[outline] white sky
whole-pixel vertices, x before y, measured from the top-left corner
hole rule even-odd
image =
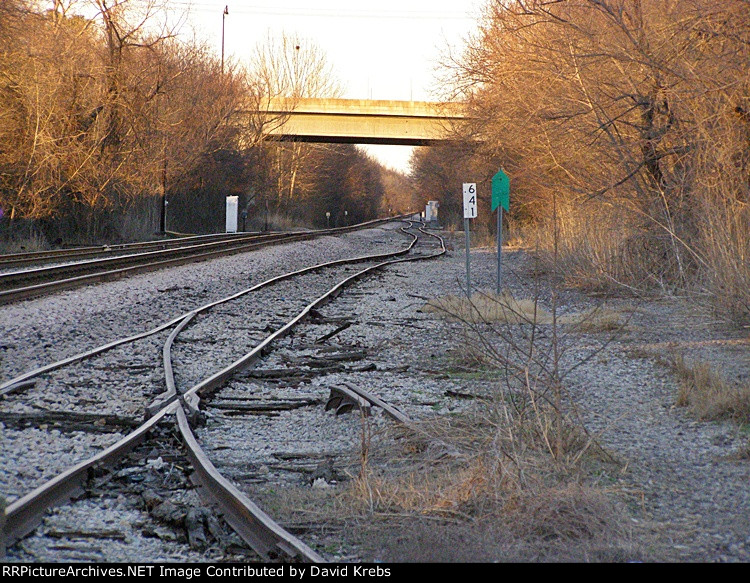
[[[375,2],[351,0],[319,0],[304,2],[300,0],[171,0],[176,8],[191,5],[188,23],[221,54],[222,11],[227,4],[229,13],[225,21],[225,56],[244,61],[258,45],[270,36],[297,35],[304,43],[307,38],[320,47],[345,91],[342,97],[360,99],[431,100],[434,95],[436,66],[449,45],[460,51],[466,36],[475,29],[483,0],[379,0]],[[399,170],[406,170],[412,148],[404,146],[366,146],[367,150],[385,164]]]

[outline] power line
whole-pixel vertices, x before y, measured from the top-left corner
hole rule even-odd
[[[225,5],[229,5],[229,14],[261,16],[340,19],[361,20],[391,20],[420,21],[429,20],[476,21],[476,18],[464,12],[451,12],[443,11],[435,12],[427,10],[419,11],[369,10],[305,7],[290,7],[247,5],[238,5],[226,0],[216,4],[212,4],[205,1],[177,0],[167,0],[164,8],[177,7],[185,8],[190,12],[205,14],[212,13],[223,10]],[[142,3],[148,5],[152,0],[131,0],[123,5]]]
[[[260,6],[235,6],[230,4],[230,14],[257,15],[288,17],[309,17],[355,19],[421,20],[476,20],[465,13],[451,12],[409,11],[390,11],[339,9],[306,7],[302,8],[291,8]],[[182,6],[196,12],[211,13],[221,9],[218,5],[180,0],[172,0],[169,5]]]

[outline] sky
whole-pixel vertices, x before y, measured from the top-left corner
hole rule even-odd
[[[476,27],[483,0],[380,0],[376,2],[352,0],[317,0],[304,2],[300,0],[170,0],[176,8],[189,8],[188,25],[195,28],[197,35],[216,47],[217,54],[221,53],[222,17],[224,21],[225,57],[242,62],[250,56],[257,45],[269,37],[297,35],[301,40],[316,44],[324,53],[343,89],[342,97],[356,99],[429,100],[436,99],[435,69],[448,47],[460,52],[465,39]],[[405,146],[362,146],[382,163],[397,170],[406,171],[412,148]],[[228,6],[228,14],[223,18],[224,6]]]

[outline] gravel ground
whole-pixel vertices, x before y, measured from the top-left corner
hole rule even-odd
[[[659,360],[673,351],[683,352],[688,361],[704,361],[728,380],[746,385],[750,368],[748,335],[711,320],[691,307],[676,300],[639,303],[625,333],[600,354],[595,366],[582,367],[573,377],[570,388],[586,411],[589,426],[603,432],[603,444],[627,465],[628,471],[613,482],[637,501],[634,523],[646,538],[654,541],[656,559],[682,561],[750,561],[750,460],[740,452],[747,448],[748,431],[728,422],[702,422],[690,417],[685,409],[675,407],[678,384],[673,373]]]
[[[41,411],[54,411],[87,413],[103,415],[116,415],[135,419],[141,417],[144,406],[163,390],[163,381],[159,370],[155,370],[160,358],[161,348],[169,332],[162,333],[120,346],[98,355],[41,375],[33,388],[10,394],[4,398],[2,410],[17,413],[37,413]]]
[[[407,239],[392,225],[334,237],[323,237],[319,239],[274,246],[262,250],[125,278],[121,281],[95,285],[0,307],[0,380],[5,381],[23,372],[73,355],[125,336],[142,332],[205,304],[237,292],[271,277],[315,263],[373,253],[393,251],[395,247],[406,245]]]
[[[381,262],[381,260],[328,268],[322,271],[296,276],[293,281],[278,283],[213,308],[201,314],[194,320],[177,336],[173,351],[173,361],[176,373],[176,382],[179,390],[186,390],[216,371],[220,370],[256,346],[268,336],[269,332],[277,330],[296,315],[314,299],[326,292],[334,283],[343,280],[361,270]]]
[[[51,510],[38,529],[8,550],[8,558],[12,561],[35,562],[166,562],[193,563],[211,561],[257,559],[230,530],[227,525],[209,514],[216,537],[209,535],[202,544],[190,544],[185,525],[189,511],[203,512],[202,503],[182,468],[188,467],[190,463],[179,454],[179,446],[169,434],[167,426],[148,445],[139,447],[117,468],[97,475],[87,486],[86,497],[74,503]]]
[[[46,427],[17,430],[7,428],[0,423],[0,451],[2,455],[0,462],[0,491],[7,502],[10,503],[56,475],[66,468],[82,460],[95,455],[98,451],[122,438],[122,434],[114,433],[94,435],[81,431],[64,434],[59,430]]]
[[[407,239],[392,225],[336,238],[328,237],[311,246],[309,242],[292,244],[205,264],[201,264],[150,274],[147,280],[154,302],[135,299],[134,304],[147,310],[138,322],[133,316],[134,308],[122,310],[121,303],[113,300],[127,292],[138,299],[143,296],[132,287],[144,284],[144,277],[138,277],[115,284],[91,287],[60,295],[6,307],[0,313],[7,333],[2,340],[6,355],[2,376],[7,379],[27,368],[40,365],[107,342],[116,337],[147,329],[163,321],[161,294],[192,289],[187,283],[199,278],[212,283],[216,278],[207,276],[218,268],[234,276],[218,285],[205,284],[205,291],[198,299],[188,293],[177,301],[183,312],[238,291],[274,275],[324,261],[393,251],[404,247]],[[4,399],[2,414],[26,416],[44,411],[132,415],[142,410],[145,396],[152,396],[164,388],[160,376],[160,348],[166,333],[162,333],[46,375],[33,388]],[[120,433],[92,434],[80,431],[60,431],[45,423],[37,427],[21,429],[2,427],[3,456],[0,460],[0,481],[6,501],[11,501],[57,473],[67,465],[86,458],[120,437]],[[314,277],[316,286],[307,281],[277,284],[296,293],[297,301],[287,301],[288,293],[274,291],[275,297],[245,297],[235,309],[247,323],[249,309],[265,317],[264,324],[270,325],[264,305],[279,305],[270,322],[283,321],[286,312],[302,305],[300,298],[306,295],[311,299],[319,296],[322,283],[330,286],[332,279],[347,276],[353,268],[338,268],[323,276]],[[203,378],[215,370],[217,359],[228,359],[226,347],[234,351],[232,359],[240,355],[245,347],[223,332],[222,313],[217,309],[211,325],[197,326],[191,332],[211,336],[205,344],[224,348],[197,355],[182,347],[182,363],[177,363],[184,377]],[[21,546],[20,558],[32,556],[40,560],[63,560],[69,556],[53,552],[61,545],[50,545],[52,553],[40,554],[44,542],[36,541],[35,548]],[[129,544],[130,552],[126,556],[120,551],[103,555],[112,560],[159,558],[151,551],[140,553],[138,544]],[[123,523],[112,515],[129,504],[118,500],[114,503],[102,496],[97,506],[103,510],[109,522]],[[77,506],[55,512],[68,527],[80,524]],[[86,532],[97,532],[99,526],[83,525]],[[171,549],[160,558],[175,558],[175,550]],[[77,309],[71,314],[71,300]],[[39,530],[43,539],[46,526]],[[126,539],[132,543],[133,534]]]
[[[462,293],[464,256],[459,237],[455,239],[456,250],[441,259],[393,266],[355,286],[322,310],[323,321],[306,324],[256,367],[262,371],[286,371],[278,378],[237,377],[206,404],[208,424],[197,433],[212,460],[245,491],[284,501],[282,492],[336,485],[342,472],[356,460],[362,425],[357,415],[339,416],[322,410],[331,386],[344,382],[354,383],[389,401],[414,418],[425,419],[461,410],[468,402],[454,395],[490,392],[496,380],[446,373],[462,343],[462,327],[420,311],[427,298]],[[746,561],[750,559],[750,462],[737,457],[748,437],[731,424],[698,422],[674,406],[678,381],[659,360],[670,348],[685,350],[687,358],[707,360],[734,381],[746,383],[750,369],[747,332],[733,330],[676,299],[608,299],[607,306],[630,318],[623,332],[603,349],[596,348],[609,336],[604,331],[585,334],[571,342],[566,358],[575,363],[595,349],[599,353],[567,378],[567,388],[580,407],[588,428],[601,432],[601,444],[624,464],[624,470],[610,477],[610,491],[630,507],[632,524],[647,560],[700,561]],[[1,308],[0,329],[4,350],[2,378],[129,333],[136,332],[263,279],[331,253],[338,257],[390,249],[406,241],[389,227],[315,242],[297,243],[202,264],[182,267]],[[516,297],[531,297],[532,265],[521,250],[505,253],[506,283]],[[302,529],[299,535],[331,559],[378,560],[377,553],[340,544]],[[494,288],[495,254],[480,250],[472,253],[472,275],[477,288]],[[559,291],[561,313],[580,312],[602,302],[573,290]],[[297,359],[324,358],[361,351],[365,357],[340,363],[343,368],[317,372]],[[169,560],[185,552],[174,546],[143,552],[151,560]],[[231,411],[230,403],[256,406],[284,403],[290,408],[273,411]],[[351,325],[320,346],[312,343],[348,319]],[[139,555],[140,537],[128,538],[131,555],[113,553],[111,561]],[[371,421],[377,428],[391,422],[375,410]],[[66,327],[78,321],[74,348],[67,344],[73,337]],[[33,560],[62,560],[66,555],[51,553]],[[549,308],[550,292],[541,288],[541,303]],[[114,521],[131,519],[120,514],[109,516]]]
[[[630,299],[608,299],[607,308],[621,311],[628,324],[601,353],[572,373],[566,386],[583,413],[585,423],[593,432],[601,432],[601,444],[625,465],[622,474],[612,477],[612,487],[620,492],[633,510],[632,521],[646,557],[653,560],[699,561],[750,561],[750,461],[738,458],[748,442],[747,425],[743,430],[730,423],[698,422],[675,404],[679,384],[671,371],[659,361],[671,350],[682,350],[688,360],[705,360],[731,382],[747,384],[750,372],[750,339],[747,331],[733,329],[678,299]],[[490,383],[472,380],[430,379],[430,373],[442,368],[452,348],[460,345],[461,331],[457,324],[437,325],[418,311],[422,297],[461,293],[464,255],[456,239],[457,250],[444,260],[402,266],[388,271],[379,282],[370,281],[355,291],[377,301],[360,304],[360,321],[381,324],[367,331],[349,328],[340,341],[353,340],[348,335],[374,335],[387,349],[380,353],[389,366],[410,365],[406,374],[367,376],[365,387],[391,400],[413,417],[427,417],[461,407],[459,402],[446,396],[447,389],[467,393],[493,389]],[[528,256],[519,250],[505,254],[505,283],[517,297],[531,297],[533,272]],[[609,340],[610,332],[595,332],[570,339],[566,362],[578,362]],[[489,251],[473,252],[472,273],[477,288],[494,289],[495,255]],[[560,313],[582,312],[604,302],[573,290],[559,290]],[[550,291],[540,290],[542,306],[550,309]],[[335,305],[344,309],[344,301]]]
[[[678,381],[661,360],[671,349],[685,350],[686,358],[707,360],[731,381],[746,383],[750,367],[748,334],[713,320],[679,299],[609,298],[605,307],[618,312],[628,325],[611,340],[611,332],[592,332],[569,337],[564,363],[576,363],[596,351],[596,356],[570,374],[566,387],[580,409],[587,427],[600,435],[601,445],[622,463],[622,472],[602,478],[605,487],[629,509],[635,542],[640,549],[633,559],[685,561],[747,561],[750,557],[750,462],[737,457],[747,445],[747,433],[730,423],[698,422],[675,404]],[[324,311],[329,318],[356,316],[353,325],[336,336],[335,345],[364,349],[378,371],[334,373],[316,376],[298,389],[311,398],[326,399],[329,387],[344,381],[358,385],[388,400],[412,417],[422,420],[460,410],[466,402],[451,395],[491,393],[494,382],[445,372],[461,344],[462,326],[442,321],[419,311],[428,297],[462,293],[464,257],[457,240],[458,250],[441,260],[395,266],[348,292]],[[296,411],[285,413],[284,431],[294,438],[268,446],[254,445],[247,454],[225,449],[216,454],[235,467],[250,467],[249,473],[235,475],[248,492],[260,494],[258,473],[277,486],[287,483],[299,488],[309,484],[312,467],[319,471],[320,460],[330,458],[349,470],[359,448],[361,425],[357,419],[336,421],[341,428],[349,427],[351,449],[346,456],[344,436],[325,450],[309,451],[306,432],[299,429],[303,416]],[[531,297],[532,266],[527,255],[518,250],[506,254],[506,284],[517,297]],[[495,256],[490,251],[475,251],[471,262],[475,286],[489,290],[494,288]],[[579,313],[605,302],[565,288],[557,294],[561,314]],[[378,553],[344,545],[332,556],[378,561]],[[234,428],[223,427],[238,439],[249,440],[254,430],[237,422]],[[272,390],[267,383],[232,388],[255,393]],[[263,368],[282,366],[284,347]],[[551,292],[542,288],[539,292],[543,306],[550,309]],[[322,332],[300,331],[299,344]],[[376,412],[376,427],[384,423]]]

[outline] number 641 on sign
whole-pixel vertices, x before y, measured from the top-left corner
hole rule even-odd
[[[463,200],[464,218],[469,219],[477,218],[477,200],[476,183],[463,183]]]

